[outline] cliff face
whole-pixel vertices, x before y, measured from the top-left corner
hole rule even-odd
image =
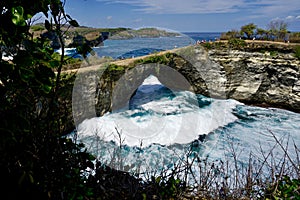
[[[291,53],[276,53],[276,55],[270,55],[270,52],[261,53],[257,52],[248,52],[236,50],[210,50],[208,53],[208,58],[214,62],[217,63],[223,67],[226,74],[227,83],[226,84],[226,93],[227,98],[232,98],[247,103],[260,104],[264,104],[277,107],[280,107],[299,112],[300,110],[300,65],[299,60],[294,57]]]
[[[85,117],[102,116],[105,112],[114,110],[126,105],[137,88],[149,74],[157,76],[161,83],[173,90],[181,89],[190,90],[194,92],[215,98],[231,98],[245,103],[252,104],[279,107],[298,112],[300,112],[300,64],[299,59],[295,58],[291,52],[277,53],[267,51],[261,52],[257,52],[243,49],[239,50],[235,50],[228,48],[215,48],[208,50],[201,46],[192,46],[188,47],[139,58],[120,61],[115,62],[107,66],[93,66],[89,68],[85,68],[77,74],[78,77],[74,87],[73,96],[73,114],[76,122],[80,123]]]

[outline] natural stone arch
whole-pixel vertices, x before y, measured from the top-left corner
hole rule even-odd
[[[119,109],[127,105],[128,101],[137,88],[138,88],[149,75],[153,75],[157,77],[160,82],[168,88],[172,90],[185,90],[211,97],[218,98],[226,98],[226,78],[224,70],[220,65],[209,60],[207,53],[202,47],[198,48],[193,48],[180,52],[181,51],[175,53],[165,52],[162,54],[156,54],[135,60],[135,62],[126,66],[118,65],[112,65],[104,71],[98,82],[96,92],[96,110],[97,116],[101,116],[106,112]]]
[[[146,78],[152,75],[158,78],[161,83],[172,91],[183,90],[189,91],[193,92],[194,91],[192,87],[186,78],[180,73],[174,69],[168,66],[162,64],[156,63],[150,63],[138,65],[132,69],[126,72],[117,82],[113,90],[112,97],[112,111],[120,109],[128,106],[129,100]]]
[[[84,119],[103,115],[105,113],[112,110],[112,106],[113,92],[120,78],[125,74],[136,67],[151,63],[154,65],[164,65],[174,69],[184,77],[190,84],[193,90],[197,94],[202,94],[209,97],[226,99],[231,98],[245,103],[256,104],[261,104],[284,108],[294,111],[299,112],[300,104],[300,74],[299,70],[300,62],[297,58],[291,58],[290,55],[280,54],[276,57],[269,56],[263,53],[244,50],[234,50],[226,48],[208,50],[198,45],[160,53],[144,57],[114,62],[109,65],[94,66],[80,69],[77,74],[73,89],[72,98],[72,108],[75,124],[77,125]],[[167,88],[176,84],[168,84],[166,81],[159,79]],[[142,77],[135,85],[140,85],[146,77]],[[132,88],[130,92],[134,92],[136,88]],[[158,59],[163,56],[167,59]]]
[[[210,60],[205,49],[201,47],[196,48],[192,47],[173,53],[168,52],[160,55],[151,55],[145,59],[137,60],[135,65],[128,69],[124,69],[124,74],[114,83],[118,83],[119,87],[113,87],[114,93],[114,99],[115,103],[110,107],[115,108],[120,108],[121,104],[118,106],[115,104],[121,103],[118,99],[129,99],[138,86],[142,84],[143,80],[151,74],[157,77],[162,84],[171,89],[178,90],[188,90],[198,94],[202,94],[206,96],[217,98],[226,98],[226,85],[227,81],[225,72],[222,66]],[[124,92],[128,89],[129,93]],[[124,91],[119,90],[121,87]],[[127,83],[123,82],[127,79]]]
[[[73,114],[75,123],[78,124],[84,119],[103,115],[107,112],[121,108],[127,104],[131,96],[134,92],[150,74],[156,76],[163,85],[173,90],[185,90],[192,91],[197,94],[202,94],[209,97],[218,98],[226,98],[226,76],[222,66],[216,63],[211,61],[208,57],[207,51],[202,47],[188,47],[181,51],[171,52],[165,52],[131,60],[131,63],[120,64],[120,62],[115,62],[106,66],[99,67],[99,69],[94,71],[84,70],[78,76],[74,88],[78,87],[80,90],[73,89]]]

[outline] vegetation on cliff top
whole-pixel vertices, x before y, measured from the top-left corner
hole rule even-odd
[[[232,38],[249,39],[261,40],[276,41],[283,42],[300,43],[300,32],[292,32],[288,30],[288,25],[285,21],[281,20],[273,20],[267,25],[267,29],[264,29],[259,27],[253,23],[251,23],[244,25],[239,29],[241,30],[234,30],[234,29],[224,33],[221,36],[221,40],[227,40]]]
[[[126,28],[96,28],[83,26],[75,27],[70,27],[64,26],[66,27],[62,27],[62,30],[68,30],[66,33],[66,37],[70,39],[74,38],[75,36],[80,35],[84,37],[88,40],[94,40],[101,35],[102,32],[108,32],[109,34],[109,38],[112,39],[129,39],[137,37],[145,38],[150,37],[169,37],[178,36],[179,34],[180,33],[170,32],[156,28],[143,28],[135,30],[136,29]],[[43,33],[47,31],[44,23],[38,23],[38,24],[31,25],[30,30],[33,34],[36,37]]]
[[[256,52],[269,52],[274,55],[274,53],[289,53],[293,54],[297,58],[299,58],[299,51],[300,45],[296,44],[300,42],[300,32],[292,32],[288,30],[288,24],[281,20],[273,20],[267,25],[268,29],[263,29],[252,23],[247,24],[242,26],[239,30],[231,30],[221,34],[220,40],[213,43],[201,43],[207,49],[221,49],[228,48],[241,50],[245,51]]]

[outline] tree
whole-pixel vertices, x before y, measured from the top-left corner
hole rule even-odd
[[[75,26],[79,24],[64,11],[64,1],[52,0],[25,1],[21,0],[1,0],[0,5],[0,57],[0,116],[1,120],[0,127],[0,149],[1,199],[66,199],[83,198],[89,195],[90,189],[84,186],[85,177],[81,174],[88,166],[92,166],[92,157],[85,152],[81,144],[76,144],[71,140],[63,136],[71,130],[65,125],[69,122],[67,106],[62,103],[66,94],[62,85],[67,83],[66,78],[61,75],[62,68],[66,60],[63,53],[58,59],[50,45],[50,41],[46,38],[40,37],[34,39],[29,30],[32,17],[41,12],[46,17],[45,24],[48,31],[56,33],[62,49],[64,49],[64,38],[63,26]],[[9,56],[13,59],[3,59],[3,56]]]
[[[237,30],[233,30],[235,29],[231,30],[225,33],[222,33],[221,38],[222,39],[228,40],[234,38],[239,38],[241,36],[239,31]]]
[[[269,30],[272,36],[276,39],[285,39],[287,32],[288,34],[287,26],[288,28],[288,24],[285,21],[281,20],[277,19],[279,20],[272,20],[268,25]]]
[[[255,30],[257,26],[255,24],[251,23],[248,24],[241,27],[241,33],[242,35],[246,35],[247,39],[250,39],[254,34],[254,30]]]
[[[269,39],[269,31],[261,28],[257,28],[256,31],[257,36],[259,36],[259,38],[264,39]]]

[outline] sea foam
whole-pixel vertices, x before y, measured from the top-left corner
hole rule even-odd
[[[220,127],[227,125],[237,119],[232,113],[232,109],[240,103],[233,100],[212,100],[203,96],[200,97],[191,92],[187,91],[174,92],[164,86],[153,76],[149,76],[138,89],[135,95],[130,101],[129,106],[130,108],[112,113],[108,113],[101,117],[89,119],[85,120],[78,128],[79,137],[96,136],[105,141],[112,141],[132,146],[138,146],[142,142],[144,146],[148,146],[154,143],[164,145],[181,144],[185,144],[197,139],[199,135],[207,134]]]

